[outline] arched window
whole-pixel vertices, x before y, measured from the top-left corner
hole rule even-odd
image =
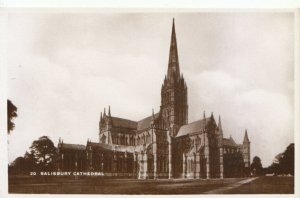
[[[150,143],[151,141],[151,137],[149,133],[147,135],[147,143]]]

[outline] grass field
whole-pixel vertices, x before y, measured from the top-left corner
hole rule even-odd
[[[294,192],[294,177],[293,177],[292,177],[270,176],[272,177],[261,177],[257,179],[252,182],[245,184],[237,188],[235,188],[225,192],[223,193],[230,194],[293,194]]]
[[[62,178],[54,177],[30,177],[10,177],[9,182],[9,193],[14,193],[55,194],[200,194],[217,189],[225,188],[229,186],[233,186],[237,183],[245,179],[246,178],[228,178],[224,179],[196,180],[172,179],[174,180],[147,180],[125,179],[113,179],[91,178],[83,178],[77,179],[60,177]],[[239,194],[272,193],[294,193],[294,181],[292,177],[287,178],[283,177],[261,177],[247,184],[219,193]]]

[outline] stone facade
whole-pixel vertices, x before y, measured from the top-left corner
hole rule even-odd
[[[247,170],[250,165],[250,143],[246,130],[245,134],[243,144],[236,144],[232,138],[224,138],[220,115],[217,124],[212,112],[207,118],[204,114],[202,119],[188,124],[188,109],[187,86],[183,76],[180,72],[178,57],[177,45],[174,21],[173,21],[168,69],[161,90],[161,104],[159,112],[155,113],[139,121],[134,121],[112,116],[110,106],[107,113],[105,109],[101,113],[99,125],[99,142],[92,142],[88,140],[86,145],[67,144],[60,140],[58,146],[59,155],[58,166],[59,170],[96,171],[102,171],[106,176],[129,177],[141,179],[155,178],[207,178],[239,177],[247,175]]]

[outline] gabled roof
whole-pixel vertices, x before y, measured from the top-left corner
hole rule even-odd
[[[86,146],[85,145],[75,144],[70,144],[62,143],[61,145],[63,149],[67,149],[78,150],[85,150],[86,148]]]
[[[206,119],[202,119],[191,123],[186,125],[181,126],[176,137],[182,136],[196,132],[198,132],[204,129],[205,129],[205,127],[210,119],[211,118],[204,118]]]
[[[149,127],[150,127],[152,119],[152,115],[150,116],[145,118],[137,122],[137,130],[143,130],[148,128]],[[160,113],[156,113],[155,115],[154,113],[154,117],[155,119],[158,118],[159,114]]]
[[[127,152],[132,153],[136,151],[136,152],[141,151],[146,149],[150,144],[141,145],[135,146],[119,145],[113,144],[97,143],[93,142],[89,142],[88,145],[89,146],[91,146],[95,148],[99,148],[112,151],[125,152]]]
[[[237,147],[238,146],[232,138],[232,137],[228,138],[223,138],[223,145],[226,146]]]
[[[111,117],[112,121],[112,123],[113,127],[128,128],[132,129],[136,129],[137,127],[137,122],[131,120],[120,118],[115,117]]]
[[[111,144],[100,143],[92,142],[88,142],[87,146],[91,146],[97,148],[102,148],[108,150],[113,150],[113,148]]]

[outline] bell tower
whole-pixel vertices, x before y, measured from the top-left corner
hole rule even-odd
[[[187,86],[184,79],[182,73],[180,76],[180,72],[178,54],[176,36],[174,18],[173,21],[171,39],[168,67],[167,74],[165,77],[161,90],[161,102],[160,111],[164,121],[167,126],[171,132],[171,136],[174,137],[178,134],[179,127],[188,123],[188,114],[187,91]]]

